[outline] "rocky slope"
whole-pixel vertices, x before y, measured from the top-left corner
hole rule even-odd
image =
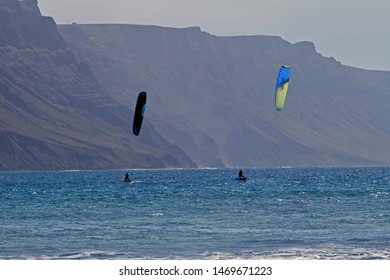
[[[390,161],[390,111],[390,73],[352,68],[341,64],[333,58],[325,57],[316,52],[314,44],[310,42],[290,43],[278,37],[266,36],[218,37],[202,31],[198,27],[181,29],[152,26],[125,25],[59,25],[59,30],[76,54],[79,60],[88,64],[102,86],[110,95],[120,102],[128,102],[128,92],[147,90],[149,95],[148,119],[167,140],[179,146],[200,166],[317,166],[354,165],[388,165]],[[284,64],[291,66],[292,75],[285,108],[280,113],[274,109],[274,90],[279,67]]]
[[[57,26],[52,18],[41,15],[36,0],[0,0],[0,170],[197,167],[262,167],[291,166],[390,165],[390,72],[363,70],[346,66],[317,52],[313,43],[303,42],[292,44],[278,37],[256,36],[219,37],[207,33],[196,27],[178,29],[153,26],[127,25],[67,25]],[[291,67],[291,80],[285,108],[280,113],[274,109],[274,89],[278,70],[284,63]],[[148,104],[144,123],[139,137],[131,135],[132,119],[136,98],[140,91],[148,91]]]
[[[188,167],[196,166],[179,148],[169,143],[146,121],[139,138],[131,135],[132,116],[138,92],[132,92],[132,96],[126,104],[121,104],[113,99],[102,88],[88,65],[79,61],[58,32],[57,27],[52,18],[41,16],[36,1],[0,0],[0,163],[0,170],[79,169],[113,168]]]

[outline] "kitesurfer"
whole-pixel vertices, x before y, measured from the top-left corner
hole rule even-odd
[[[123,181],[126,182],[130,182],[131,181],[129,177],[129,175],[126,171],[125,177]]]
[[[240,168],[239,174],[239,178],[245,178],[244,174],[243,176],[243,172]]]

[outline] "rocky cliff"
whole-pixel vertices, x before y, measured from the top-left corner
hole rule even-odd
[[[0,144],[0,170],[74,169],[174,167],[194,167],[195,165],[179,148],[172,145],[159,135],[152,126],[145,122],[140,138],[136,138],[131,135],[132,116],[138,92],[131,92],[133,96],[124,104],[118,103],[104,91],[88,65],[78,60],[59,33],[53,19],[41,16],[36,1],[0,0]]]
[[[64,41],[58,33],[56,24],[51,17],[42,16],[37,5],[37,0],[26,0],[22,1],[10,0],[0,0],[0,46],[11,46],[19,48],[43,48],[53,50],[65,47],[64,46]]]
[[[153,26],[127,25],[68,25],[56,26],[52,18],[41,15],[36,1],[0,0],[0,170],[126,168],[207,167],[233,166],[240,167],[390,165],[390,72],[363,70],[343,65],[333,58],[323,57],[311,42],[290,43],[276,36],[252,36],[220,37],[209,34],[196,27],[178,29]],[[274,107],[274,92],[277,73],[283,63],[291,67],[290,89],[284,109],[278,113]],[[148,103],[145,120],[140,134],[137,138],[130,133],[136,97],[140,91],[148,91]]]
[[[198,27],[181,29],[152,26],[126,25],[68,25],[59,27],[60,32],[75,52],[78,58],[88,64],[104,89],[119,102],[124,102],[128,99],[127,92],[145,89],[149,92],[149,119],[166,139],[182,148],[199,166],[264,166],[323,166],[346,165],[388,165],[390,161],[390,86],[390,73],[357,69],[343,65],[333,58],[324,57],[316,51],[314,44],[310,42],[290,43],[278,37],[256,36],[218,37],[202,31]],[[274,109],[274,91],[278,70],[284,63],[291,67],[290,87],[285,108],[280,113]]]

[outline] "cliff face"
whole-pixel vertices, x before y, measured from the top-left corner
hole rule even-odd
[[[58,49],[64,47],[64,41],[58,33],[56,24],[52,18],[42,16],[37,5],[37,0],[26,0],[22,1],[12,0],[0,0],[0,46],[11,46],[19,48],[44,48],[52,50]]]
[[[169,141],[179,146],[200,166],[266,166],[388,165],[390,161],[390,114],[388,108],[390,101],[390,72],[367,71],[345,66],[331,58],[324,57],[316,51],[313,43],[307,42],[292,44],[278,37],[263,36],[221,37],[210,35],[197,28],[176,29],[153,26],[121,25],[69,25],[59,27],[60,33],[69,43],[79,59],[88,64],[104,89],[119,102],[126,102],[128,91],[147,90],[149,94],[148,119],[154,124],[157,131]],[[290,87],[285,108],[280,113],[274,109],[274,94],[277,72],[284,63],[291,67]]]
[[[133,25],[72,25],[56,26],[53,20],[40,14],[36,1],[0,0],[0,170],[41,169],[61,169],[203,167],[237,166],[241,167],[369,165],[390,165],[390,72],[368,71],[345,66],[316,52],[314,44],[309,42],[292,44],[278,37],[264,36],[220,37],[208,34],[195,27],[181,29]],[[274,92],[277,73],[283,63],[291,67],[290,89],[284,109],[278,113],[274,107]],[[131,134],[132,119],[137,95],[141,91],[148,91],[148,102],[145,120],[140,134],[137,138]]]
[[[131,135],[132,114],[138,92],[133,92],[133,99],[123,105],[112,99],[101,87],[88,65],[78,60],[72,51],[65,46],[65,42],[59,33],[53,19],[41,16],[35,1],[0,0],[0,145],[0,170],[72,169],[170,167],[186,166],[195,167],[194,163],[178,148],[170,144],[157,133],[154,128],[145,121],[140,137],[136,138]],[[175,152],[165,152],[170,150]]]

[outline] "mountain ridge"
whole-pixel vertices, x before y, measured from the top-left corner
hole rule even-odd
[[[52,18],[42,16],[35,0],[0,0],[0,170],[160,168],[231,167],[379,166],[390,165],[390,112],[390,72],[365,70],[343,65],[335,59],[318,54],[312,42],[291,43],[278,36],[216,36],[203,31],[198,27],[178,28],[124,24],[88,24],[56,25]],[[285,107],[280,113],[274,109],[274,92],[278,68],[285,63],[291,67],[290,87]],[[137,138],[131,135],[131,125],[136,96],[141,90],[149,93],[145,120],[140,134]]]
[[[144,136],[136,140],[131,135],[131,109],[113,100],[100,86],[88,65],[79,61],[59,33],[53,20],[41,16],[35,0],[25,1],[1,0],[0,7],[1,20],[10,24],[0,26],[0,115],[1,119],[0,128],[0,170],[98,169],[125,168],[143,168],[152,167],[156,168],[185,166],[194,168],[195,164],[178,148],[173,146],[164,139],[146,121],[142,132]],[[32,29],[44,35],[38,40],[25,35]],[[175,154],[163,151],[173,149]],[[153,137],[145,138],[145,134]]]
[[[160,122],[165,119],[164,128],[156,127],[169,141],[178,145],[201,166],[205,165],[197,156],[200,150],[220,159],[225,166],[288,166],[337,165],[388,165],[390,156],[386,143],[389,139],[389,115],[386,111],[389,100],[390,72],[364,70],[343,65],[333,58],[324,57],[317,52],[312,42],[300,42],[292,44],[276,36],[236,36],[222,37],[211,35],[197,27],[185,28],[167,28],[155,26],[125,25],[93,25],[59,25],[60,33],[70,42],[78,57],[90,65],[103,85],[107,76],[114,87],[111,91],[113,97],[121,101],[125,100],[125,88],[129,89],[146,86],[158,94],[156,104],[157,116],[151,116]],[[273,106],[276,74],[282,64],[291,65],[291,80],[286,106],[282,112],[277,113]],[[98,67],[99,59],[93,54],[96,50],[104,60],[114,59],[116,67]],[[380,137],[371,138],[370,130]],[[80,42],[74,33],[82,34]],[[171,104],[175,111],[171,111],[166,104]],[[185,145],[189,141],[192,147]],[[189,140],[181,141],[185,137]]]

